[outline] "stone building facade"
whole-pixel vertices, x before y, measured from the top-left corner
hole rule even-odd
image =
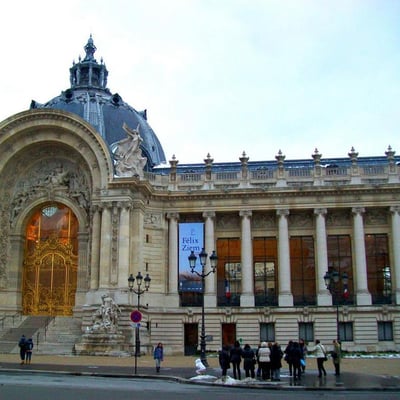
[[[151,286],[141,299],[142,322],[140,329],[145,347],[161,341],[169,353],[190,354],[198,348],[201,331],[201,306],[204,301],[207,350],[214,351],[237,338],[255,346],[262,340],[284,342],[302,337],[330,343],[338,334],[345,349],[363,351],[400,351],[400,159],[389,145],[382,156],[362,157],[352,148],[344,158],[324,159],[317,149],[305,160],[287,160],[280,150],[274,160],[253,163],[244,152],[235,163],[216,163],[208,154],[203,164],[181,165],[174,155],[167,165],[160,142],[147,122],[146,112],[136,111],[107,89],[107,71],[104,64],[96,62],[94,44],[91,37],[85,47],[86,57],[71,67],[71,87],[46,104],[32,102],[31,109],[12,116],[0,123],[0,214],[2,225],[0,240],[0,314],[20,312],[25,315],[73,316],[81,320],[83,333],[90,317],[104,295],[111,296],[122,310],[121,324],[128,342],[133,341],[128,317],[139,299],[128,288],[128,276],[140,272],[151,277]],[[197,256],[203,247],[209,256],[214,249],[218,257],[217,270],[204,278],[205,286],[190,271],[188,257],[192,249]],[[328,291],[325,280],[327,271],[339,279]]]

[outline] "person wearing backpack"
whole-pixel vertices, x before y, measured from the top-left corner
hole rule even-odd
[[[26,353],[25,356],[25,363],[30,365],[32,356],[32,351],[34,346],[32,338],[30,338],[26,341],[25,348]]]
[[[23,334],[20,339],[18,343],[19,349],[20,347],[20,353],[21,365],[23,365],[25,361],[26,349],[26,338],[24,334]]]

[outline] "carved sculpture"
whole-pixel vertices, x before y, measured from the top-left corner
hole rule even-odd
[[[121,311],[119,307],[111,297],[107,295],[101,295],[102,303],[92,316],[92,326],[87,330],[90,332],[102,332],[113,333],[118,331],[118,326],[119,314],[121,314]]]
[[[140,145],[143,140],[142,139],[139,133],[139,125],[135,130],[131,129],[124,123],[123,128],[127,134],[127,138],[121,140],[113,144],[111,148],[114,158],[115,172],[118,177],[131,177],[136,176],[143,177],[143,169],[147,162],[147,158],[142,156]]]

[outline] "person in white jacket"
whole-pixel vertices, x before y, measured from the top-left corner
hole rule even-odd
[[[261,376],[262,380],[265,380],[270,379],[270,347],[269,347],[267,342],[263,342],[262,341],[261,346],[258,350],[257,356],[259,361],[259,365],[261,369]]]
[[[326,375],[326,371],[324,367],[324,362],[327,360],[326,351],[325,347],[319,342],[321,341],[317,339],[315,342],[315,348],[314,346],[313,351],[317,360],[317,364],[319,375],[317,376],[322,377],[323,373],[325,377]]]

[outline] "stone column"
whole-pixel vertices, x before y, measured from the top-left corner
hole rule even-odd
[[[97,290],[99,286],[99,275],[100,253],[100,240],[101,232],[100,234],[101,224],[101,219],[100,208],[97,206],[93,206],[92,217],[92,223],[91,246],[91,254],[90,277],[90,290]]]
[[[398,306],[400,303],[400,213],[400,206],[393,206],[390,208],[391,216],[392,245],[393,253],[393,268],[391,268],[392,284],[392,289],[394,293],[395,298],[395,302]]]
[[[239,213],[241,220],[241,256],[242,286],[242,290],[240,298],[240,306],[254,307],[255,302],[254,297],[254,272],[252,251],[251,222],[252,211],[244,210]]]
[[[88,250],[89,246],[88,239],[88,232],[78,232],[78,254],[77,277],[77,290],[75,298],[75,306],[82,305],[86,303],[86,294],[90,283],[89,279],[88,262]]]
[[[205,250],[208,254],[205,270],[207,272],[211,270],[209,257],[211,256],[213,250],[216,250],[215,246],[214,222],[216,214],[212,211],[207,211],[203,213],[203,217],[205,220]],[[215,273],[211,273],[208,277],[205,278],[205,295],[204,299],[205,307],[216,307],[217,301],[216,293],[217,271]]]
[[[354,240],[355,258],[354,262],[356,277],[356,295],[357,305],[371,305],[371,296],[368,290],[367,273],[367,268],[365,246],[364,228],[362,215],[366,209],[359,207],[352,208],[353,220],[353,230]]]
[[[279,274],[279,307],[289,307],[293,306],[293,297],[291,291],[291,282],[290,259],[289,237],[288,226],[288,221],[289,209],[280,209],[276,211],[279,218],[278,225],[278,252]]]
[[[325,216],[328,210],[325,209],[314,209],[314,213],[316,217],[316,251],[317,273],[317,304],[320,306],[325,306],[332,305],[332,298],[328,290],[325,285],[324,276],[328,269],[327,243],[326,230]]]
[[[112,234],[111,217],[112,203],[110,202],[108,203],[103,203],[103,208],[102,212],[101,225],[100,250],[99,277],[99,288],[102,289],[108,288],[109,284],[109,277],[111,261],[111,250]]]
[[[129,274],[134,274],[134,278],[140,271],[144,277],[145,276],[146,270],[144,260],[143,248],[144,244],[144,212],[142,203],[138,201],[131,203],[132,211],[130,215],[130,251]]]
[[[6,252],[1,254],[5,257],[6,264],[6,268],[1,268],[1,272],[0,281],[1,285],[0,296],[0,303],[4,309],[16,310],[21,311],[23,294],[22,293],[23,267],[22,269],[25,241],[26,239],[24,235],[16,234],[10,234],[9,237],[10,242],[9,257],[6,256]],[[2,236],[1,231],[0,236]],[[4,236],[2,238],[4,241]]]
[[[120,211],[119,227],[118,240],[118,288],[126,288],[128,284],[129,271],[130,259],[130,202],[122,202],[117,204]]]
[[[168,213],[167,218],[169,221],[169,235],[168,270],[168,279],[169,277],[168,286],[168,290],[169,294],[178,294],[178,227],[179,213]]]

